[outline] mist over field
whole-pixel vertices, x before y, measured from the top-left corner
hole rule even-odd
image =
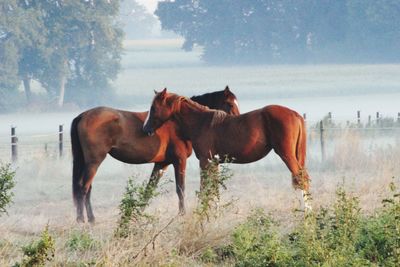
[[[166,88],[171,92],[189,97],[223,89],[228,85],[237,98],[242,113],[273,104],[286,106],[306,117],[307,135],[307,168],[311,178],[311,190],[315,211],[334,203],[337,185],[342,185],[353,196],[359,196],[362,214],[373,214],[387,195],[390,182],[399,183],[400,163],[400,67],[398,55],[398,19],[388,23],[400,6],[394,1],[365,1],[366,8],[358,1],[315,1],[312,18],[294,1],[274,1],[222,1],[214,6],[212,1],[163,1],[157,6],[158,1],[125,1],[120,10],[117,1],[100,1],[97,7],[90,1],[71,0],[69,11],[60,15],[60,24],[75,20],[83,23],[82,32],[67,24],[64,34],[50,28],[56,38],[45,41],[35,29],[48,25],[44,18],[35,18],[35,5],[20,6],[12,0],[13,10],[0,0],[0,134],[0,160],[3,164],[11,162],[10,127],[15,126],[18,139],[18,160],[11,165],[16,172],[13,202],[0,218],[0,266],[9,266],[22,259],[21,246],[40,235],[47,223],[56,239],[55,260],[48,266],[59,266],[85,264],[125,265],[159,229],[178,213],[178,199],[176,194],[173,167],[168,168],[163,178],[163,193],[152,200],[146,211],[157,217],[152,229],[124,241],[116,241],[112,238],[120,214],[119,205],[129,177],[138,183],[148,180],[154,164],[131,165],[120,162],[108,156],[101,165],[94,179],[91,197],[96,220],[96,225],[76,224],[76,211],[72,198],[72,158],[69,132],[72,120],[83,111],[101,105],[132,111],[148,111],[155,91]],[[272,150],[268,156],[256,162],[244,165],[230,164],[233,174],[222,194],[221,202],[235,200],[225,213],[209,224],[204,232],[195,234],[187,228],[193,220],[200,180],[198,161],[193,154],[188,160],[186,178],[187,214],[175,220],[153,243],[156,248],[130,262],[141,265],[208,265],[200,260],[202,253],[231,241],[232,231],[256,208],[261,208],[281,224],[279,231],[287,234],[300,220],[295,211],[304,209],[300,190],[293,190],[291,174],[279,157]],[[71,249],[69,244],[74,233],[88,233],[96,245],[80,250]],[[35,43],[56,45],[67,40],[66,53],[60,56],[59,51],[40,46],[32,50],[23,50]],[[26,29],[8,15],[22,8],[22,18],[32,23],[32,29]],[[59,125],[63,125],[64,153],[59,157]],[[25,40],[16,29],[37,33],[37,39]],[[110,28],[95,27],[85,23],[99,17],[105,16],[99,24]],[[335,18],[336,31],[326,22]],[[47,65],[31,69],[33,62]],[[51,55],[52,60],[43,60],[43,55]],[[264,30],[256,25],[272,25]],[[76,9],[86,16],[78,17]],[[375,28],[382,30],[374,36]],[[281,25],[276,18],[282,16]],[[226,32],[217,33],[228,26]],[[361,29],[358,36],[351,35]],[[209,23],[199,23],[198,18]],[[269,17],[271,24],[264,23]]]

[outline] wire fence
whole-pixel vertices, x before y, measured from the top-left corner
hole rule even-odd
[[[306,114],[302,114],[306,121],[308,140],[308,150],[319,157],[320,161],[324,161],[337,142],[338,139],[349,134],[357,135],[358,138],[362,139],[365,147],[392,145],[400,142],[400,111],[397,118],[382,118],[377,111],[376,116],[373,120],[370,115],[366,121],[361,121],[360,114],[358,110],[357,117],[352,121],[335,121],[331,113],[326,114],[320,121],[308,121]],[[10,136],[0,136],[0,160],[7,161],[15,162],[21,159],[27,159],[38,156],[59,159],[67,157],[71,157],[71,143],[69,134],[65,134],[63,125],[59,125],[58,130],[49,133],[29,134],[23,134],[19,135],[15,126],[11,126]]]

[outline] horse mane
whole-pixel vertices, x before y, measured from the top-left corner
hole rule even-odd
[[[212,115],[211,125],[212,127],[219,124],[223,122],[228,115],[227,113],[221,110],[211,109],[194,101],[193,101],[191,97],[190,99],[186,97],[177,95],[175,94],[171,94],[169,98],[169,100],[172,105],[172,109],[176,112],[180,112],[182,102],[183,103],[184,102],[190,105],[190,107],[194,108],[199,111],[205,112],[209,111]]]
[[[211,123],[211,127],[213,127],[220,124],[224,121],[228,114],[226,112],[219,110],[213,110],[213,117]]]
[[[218,92],[207,93],[200,95],[196,95],[191,97],[190,99],[202,105],[204,105],[215,109],[216,107],[216,101],[217,97],[219,99],[224,96],[224,92],[222,91],[216,91]]]
[[[197,110],[202,111],[209,111],[210,109],[206,106],[200,104],[186,97],[177,95],[175,94],[170,94],[167,101],[172,105],[172,109],[177,112],[179,112],[180,111],[182,102],[186,102],[187,103],[192,107],[193,107]]]

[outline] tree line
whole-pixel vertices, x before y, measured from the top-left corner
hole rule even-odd
[[[163,29],[173,31],[183,36],[185,40],[183,48],[190,51],[195,45],[203,47],[203,59],[208,62],[215,63],[282,63],[327,62],[400,62],[400,1],[396,0],[237,0],[168,0],[159,3],[156,13],[160,20]]]
[[[55,102],[61,107],[66,100],[84,105],[88,102],[95,100],[100,101],[111,94],[111,87],[110,82],[115,79],[120,68],[120,63],[123,33],[117,22],[120,1],[114,0],[0,0],[0,108],[5,109],[9,100],[17,98],[18,88],[22,81],[27,101],[32,102],[31,82],[36,80],[45,90],[49,101]]]

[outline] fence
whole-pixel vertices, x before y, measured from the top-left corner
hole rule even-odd
[[[56,154],[58,158],[62,158],[65,153],[64,151],[65,147],[69,147],[69,139],[64,138],[64,126],[59,124],[58,128],[58,132],[44,134],[30,135],[25,135],[19,136],[17,132],[17,126],[11,126],[11,141],[10,146],[11,158],[11,162],[14,163],[18,161],[19,156],[21,156],[20,149],[23,148],[25,152],[36,150],[34,151],[42,150],[48,154],[51,147],[53,147],[53,153],[56,149]],[[2,150],[6,149],[6,142],[0,142],[0,146]],[[23,141],[21,143],[21,136]]]
[[[313,122],[307,121],[307,114],[303,114],[303,118],[305,119],[308,131],[308,139],[315,145],[317,142],[320,149],[320,161],[325,161],[327,157],[327,148],[328,142],[332,143],[332,137],[339,136],[345,131],[356,132],[365,135],[369,134],[372,139],[375,132],[385,132],[386,137],[390,132],[392,136],[400,139],[400,112],[397,114],[397,118],[383,118],[379,112],[376,112],[374,120],[370,115],[364,124],[361,119],[361,112],[357,111],[354,123],[350,121],[345,121],[344,125],[333,120],[333,116],[330,111],[322,120]],[[17,133],[17,127],[11,125],[11,143],[7,143],[11,151],[11,162],[17,162],[20,154],[19,148],[25,148],[25,152],[35,147],[35,151],[41,150],[48,154],[51,146],[52,148],[52,153],[55,157],[62,158],[65,156],[65,148],[70,147],[69,135],[65,138],[63,125],[58,125],[58,132],[38,135],[28,135],[22,136],[24,140],[30,140],[21,142]],[[0,147],[7,150],[7,144],[0,142]]]
[[[307,115],[303,113],[303,117],[306,121],[309,135],[308,139],[313,141],[317,138],[319,139],[320,153],[321,157],[320,159],[323,163],[327,157],[327,144],[328,140],[332,142],[334,137],[343,135],[344,132],[349,133],[349,132],[356,133],[365,137],[370,137],[370,139],[376,138],[379,133],[386,137],[391,136],[400,140],[400,112],[397,113],[397,118],[383,118],[379,112],[375,112],[375,119],[372,119],[371,115],[369,115],[366,123],[363,123],[361,119],[361,111],[357,111],[356,116],[356,121],[352,122],[348,120],[344,124],[335,122],[333,118],[331,111],[321,120],[313,123],[307,122]]]

